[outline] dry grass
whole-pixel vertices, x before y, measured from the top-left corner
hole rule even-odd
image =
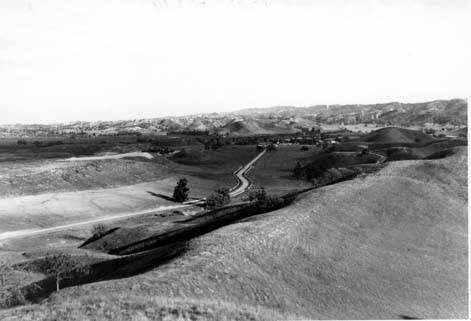
[[[160,309],[176,311],[163,313],[171,319],[192,319],[190,315],[182,315],[190,309],[209,313],[200,319],[232,320],[245,313],[253,313],[240,319],[280,319],[289,317],[321,319],[396,319],[403,315],[419,318],[464,318],[468,317],[467,274],[467,164],[466,149],[461,147],[461,152],[449,158],[429,161],[407,161],[391,163],[377,174],[312,191],[291,206],[225,227],[190,241],[189,250],[180,257],[165,265],[143,274],[123,279],[101,282],[68,289],[39,305],[23,307],[0,312],[0,318],[15,320],[97,320],[139,318],[161,320]]]
[[[177,300],[163,297],[150,297],[137,294],[131,298],[127,295],[117,294],[90,296],[85,300],[78,301],[74,300],[56,300],[60,295],[56,295],[51,298],[49,305],[32,305],[0,313],[4,320],[22,320],[26,321],[41,320],[72,320],[76,321],[99,320],[125,321],[132,320],[138,321],[157,320],[204,320],[225,321],[234,320],[243,321],[264,320],[268,321],[285,319],[287,316],[280,315],[272,311],[243,305],[236,305],[215,300],[197,300],[181,299]]]
[[[278,147],[278,151],[265,154],[255,165],[248,175],[255,185],[263,186],[269,194],[282,194],[291,191],[310,187],[313,185],[305,180],[295,179],[292,175],[292,171],[298,161],[303,165],[311,162],[320,151],[316,146],[309,146],[309,151],[301,151],[301,145],[283,145]]]

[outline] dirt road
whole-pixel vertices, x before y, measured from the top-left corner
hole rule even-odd
[[[118,154],[107,155],[97,156],[77,157],[73,157],[65,159],[61,159],[57,161],[82,161],[97,160],[114,159],[118,159],[128,157],[143,157],[148,159],[152,159],[153,155],[147,152],[132,152],[128,153]]]

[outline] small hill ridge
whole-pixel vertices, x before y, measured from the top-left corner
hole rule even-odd
[[[262,134],[292,133],[300,131],[288,125],[284,126],[277,124],[267,122],[263,122],[258,120],[252,119],[248,119],[246,120],[235,120],[229,123],[222,127],[219,131],[222,134],[228,134],[232,136],[244,136]]]
[[[434,138],[429,135],[423,133],[418,131],[401,128],[393,127],[388,127],[386,128],[380,129],[370,133],[361,139],[366,142],[383,143],[424,143],[433,142]]]

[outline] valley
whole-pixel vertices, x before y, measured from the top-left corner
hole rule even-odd
[[[99,138],[43,145],[6,143],[1,146],[0,191],[0,258],[3,266],[11,267],[1,299],[4,309],[0,313],[3,318],[30,320],[51,316],[76,320],[93,303],[93,317],[108,313],[112,319],[135,313],[160,313],[164,316],[209,319],[271,320],[275,318],[418,318],[467,317],[466,285],[467,169],[467,139],[461,136],[439,137],[424,131],[394,127],[385,127],[364,132],[344,129],[329,130],[308,128],[301,133],[262,130],[256,135],[233,135],[183,134],[171,140],[162,136],[127,136],[119,141],[110,138],[104,145]],[[87,272],[63,278],[58,293],[54,279],[43,267],[54,253],[63,253],[78,260]],[[189,194],[180,202],[175,193],[182,178]]]

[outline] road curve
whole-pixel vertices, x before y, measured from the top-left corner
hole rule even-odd
[[[30,229],[13,231],[0,233],[0,241],[3,241],[14,238],[23,237],[60,231],[85,225],[114,220],[136,216],[174,209],[180,209],[205,202],[203,198],[198,200],[192,200],[180,204],[168,206],[160,206],[150,210],[139,211],[110,216],[107,216],[85,221],[47,228],[39,229]],[[259,154],[247,164],[243,167],[237,170],[234,174],[238,180],[238,184],[231,189],[230,196],[233,197],[242,194],[250,185],[250,181],[245,177],[245,173],[250,170],[253,165],[266,151],[263,151]]]
[[[256,161],[262,157],[266,151],[267,150],[264,150],[259,154],[247,164],[236,172],[235,174],[238,180],[238,184],[233,188],[231,190],[229,194],[232,198],[233,197],[237,196],[243,193],[250,187],[251,183],[247,177],[245,175],[252,167]]]

